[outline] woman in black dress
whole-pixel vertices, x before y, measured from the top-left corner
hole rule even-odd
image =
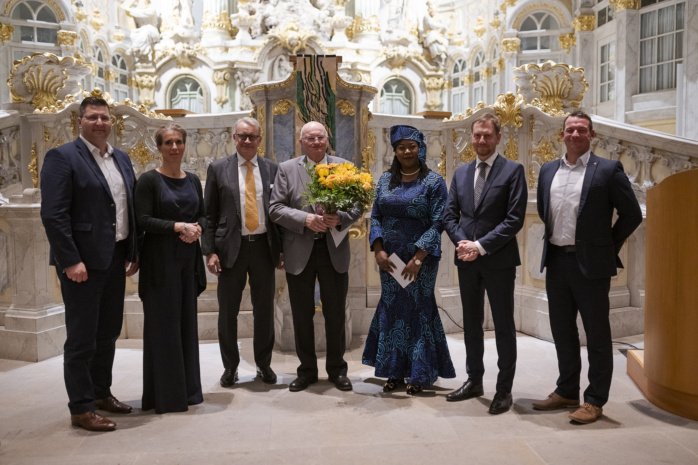
[[[139,293],[144,309],[143,358],[143,385],[142,410],[155,409],[156,413],[188,411],[188,406],[203,402],[199,362],[197,316],[197,297],[205,289],[206,281],[203,260],[198,240],[205,226],[205,214],[201,182],[195,174],[183,171],[180,165],[185,151],[186,131],[174,123],[160,128],[154,137],[162,157],[162,166],[141,175],[136,186],[135,200],[138,225],[145,234],[140,260]]]

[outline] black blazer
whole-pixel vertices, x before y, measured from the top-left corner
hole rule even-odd
[[[608,278],[617,274],[617,268],[624,268],[618,254],[623,244],[642,221],[642,212],[629,180],[620,162],[601,158],[591,152],[585,173],[577,218],[575,240],[576,257],[583,275],[589,279]],[[540,169],[537,194],[537,203],[538,213],[545,225],[544,247],[541,265],[541,272],[546,265],[547,247],[551,232],[550,203],[550,188],[561,161],[559,159],[544,164]],[[614,224],[612,221],[614,210],[618,212],[618,218]]]
[[[516,235],[523,227],[528,194],[523,166],[499,155],[495,160],[486,181],[477,210],[474,206],[474,179],[477,160],[458,168],[454,173],[444,215],[444,228],[454,244],[462,240],[478,240],[487,253],[477,258],[484,266],[495,269],[521,265]],[[458,259],[456,253],[455,264],[462,268],[470,267],[475,262],[466,262]]]
[[[80,137],[76,140],[53,149],[46,154],[41,171],[41,217],[50,246],[50,264],[55,266],[59,272],[82,261],[87,269],[106,270],[110,264],[113,257],[116,238],[116,210],[109,186],[99,166]],[[115,163],[124,180],[127,197],[129,228],[126,259],[132,262],[137,261],[138,241],[133,195],[135,176],[131,162],[126,153],[115,149],[113,154]]]
[[[223,268],[232,268],[238,255],[240,248],[242,219],[238,170],[238,153],[231,156],[211,162],[208,169],[205,190],[206,211],[208,223],[211,227],[205,231],[201,239],[203,254],[216,253]],[[277,225],[269,220],[269,203],[270,195],[277,172],[278,165],[274,162],[258,156],[260,172],[263,189],[263,205],[259,207],[264,210],[267,236],[274,266],[278,266],[280,257],[281,247]]]
[[[164,244],[161,239],[162,235],[179,235],[174,230],[175,221],[162,218],[160,199],[160,192],[162,181],[156,169],[142,174],[138,180],[135,191],[135,202],[139,228],[145,232],[142,250],[138,289],[141,297],[147,293],[149,289],[163,285],[164,274],[161,270],[163,265]],[[185,171],[186,177],[192,184],[196,190],[199,200],[199,209],[196,220],[205,232],[207,225],[201,182],[196,174]],[[206,289],[206,273],[200,246],[197,240],[195,261],[197,285],[197,296]]]

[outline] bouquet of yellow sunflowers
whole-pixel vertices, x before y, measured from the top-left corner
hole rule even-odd
[[[366,211],[372,204],[375,196],[375,186],[370,172],[358,170],[352,163],[342,163],[318,164],[313,167],[308,166],[308,173],[311,179],[304,193],[305,205],[320,206],[323,213],[330,214],[339,211],[350,211],[357,203],[362,211]]]

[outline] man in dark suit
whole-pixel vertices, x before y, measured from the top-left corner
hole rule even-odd
[[[237,335],[238,331],[237,321],[242,295],[249,277],[254,322],[253,347],[257,373],[265,383],[274,384],[278,378],[270,366],[274,341],[274,313],[275,267],[280,263],[280,243],[275,226],[269,220],[268,214],[270,194],[278,166],[273,162],[258,156],[257,151],[261,141],[259,124],[254,118],[246,117],[237,122],[233,136],[237,150],[236,154],[213,162],[209,165],[205,189],[205,199],[208,224],[216,226],[206,229],[202,237],[202,251],[207,257],[207,266],[210,272],[218,277],[218,293],[219,310],[218,333],[224,372],[220,380],[222,387],[231,387],[238,379],[237,371],[240,360]]]
[[[133,200],[135,177],[131,162],[125,153],[115,149],[107,142],[111,128],[110,110],[105,100],[88,96],[80,105],[78,122],[81,135],[74,141],[51,150],[46,154],[41,171],[41,189],[42,193],[41,216],[50,246],[50,264],[56,267],[64,303],[67,337],[64,348],[64,373],[72,424],[93,431],[107,431],[116,428],[114,422],[94,412],[95,407],[114,413],[130,413],[131,407],[119,401],[111,395],[112,371],[116,341],[122,328],[125,278],[137,272],[138,241]]]
[[[496,415],[508,411],[512,404],[511,392],[515,371],[517,354],[514,315],[514,296],[516,267],[521,264],[516,235],[523,225],[527,200],[527,191],[523,167],[518,163],[508,160],[497,153],[496,148],[501,138],[500,123],[496,116],[487,114],[472,123],[472,143],[478,159],[457,169],[454,174],[444,215],[445,230],[457,248],[455,262],[458,269],[460,291],[463,310],[464,340],[466,348],[466,370],[469,377],[462,387],[446,396],[448,401],[459,401],[483,395],[484,356],[484,295],[487,290],[495,329],[499,371],[494,398],[488,412]]]
[[[563,126],[562,137],[568,151],[562,159],[549,162],[541,167],[538,184],[537,201],[538,213],[545,225],[544,247],[541,268],[547,267],[546,280],[550,322],[558,358],[559,376],[556,390],[544,400],[533,403],[533,409],[552,410],[579,406],[580,375],[581,369],[580,344],[576,319],[579,311],[586,332],[589,364],[589,386],[584,393],[584,404],[570,415],[570,419],[579,423],[592,423],[602,415],[602,407],[608,400],[613,366],[611,333],[609,319],[610,305],[609,301],[610,281],[622,265],[618,254],[624,242],[642,221],[642,213],[622,164],[596,156],[590,149],[594,134],[591,118],[579,110],[566,117]],[[614,209],[619,218],[613,223]]]
[[[314,345],[315,281],[319,281],[327,344],[326,370],[330,380],[339,390],[352,390],[352,385],[347,375],[347,364],[343,358],[345,350],[345,303],[348,290],[348,271],[350,260],[350,250],[348,234],[337,244],[328,229],[347,230],[361,215],[360,209],[355,208],[348,212],[322,213],[309,206],[304,206],[303,192],[310,178],[306,170],[306,164],[333,163],[344,163],[348,160],[327,155],[328,137],[325,127],[317,122],[309,122],[300,130],[300,143],[305,155],[280,164],[271,200],[269,217],[281,227],[286,273],[293,318],[296,351],[301,363],[297,371],[298,376],[289,386],[290,391],[301,391],[318,380],[317,358]]]

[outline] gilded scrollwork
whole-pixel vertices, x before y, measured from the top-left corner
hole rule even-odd
[[[504,155],[508,160],[518,161],[518,148],[517,131],[513,130],[514,131],[509,131],[509,139],[507,143]]]
[[[348,234],[350,239],[362,239],[366,236],[368,231],[367,222],[368,221],[365,217],[368,212],[364,212],[361,218],[354,223],[350,228]]]
[[[36,142],[33,142],[31,147],[30,156],[30,162],[28,166],[28,170],[31,176],[34,188],[38,188],[39,177],[38,166],[38,158]]]
[[[497,97],[497,101],[494,105],[495,112],[500,120],[502,126],[511,125],[515,127],[521,127],[523,123],[522,108],[524,105],[524,100],[522,94],[515,94],[511,92],[507,92],[506,94],[501,94]]]
[[[446,146],[444,144],[441,148],[440,159],[440,161],[437,167],[437,171],[445,180],[447,172],[446,168],[447,154]]]
[[[505,53],[512,54],[516,53],[519,51],[521,39],[517,38],[506,38],[502,40],[502,48]]]
[[[615,11],[619,11],[627,9],[632,9],[636,10],[640,8],[640,0],[610,0],[610,4],[615,4]]]
[[[521,93],[526,101],[532,101],[537,98],[542,104],[546,104],[555,110],[562,110],[566,108],[579,106],[588,87],[588,83],[584,77],[584,69],[549,61],[542,64],[530,63],[514,69],[514,74]]]
[[[14,27],[12,25],[8,24],[0,23],[0,40],[1,40],[3,45],[4,45],[6,41],[11,40],[12,35],[14,31]]]
[[[596,21],[596,16],[592,14],[593,15],[579,15],[573,20],[572,25],[575,29],[575,32],[589,31],[593,31],[595,29]]]
[[[349,101],[344,99],[341,99],[337,101],[336,106],[339,107],[340,111],[341,114],[347,116],[355,116],[356,112],[356,110],[353,104]]]
[[[477,155],[472,145],[473,144],[469,142],[466,146],[465,151],[461,154],[460,158],[463,163],[468,163],[473,161],[476,159]]]
[[[376,162],[375,155],[375,147],[377,139],[372,129],[368,129],[366,146],[362,149],[362,167],[367,170]]]
[[[141,139],[131,150],[128,151],[128,156],[137,163],[141,166],[145,166],[149,163],[156,159],[153,153]]]
[[[63,30],[57,31],[57,37],[59,45],[71,46],[71,47],[75,46],[78,37],[77,32],[73,31]]]
[[[256,112],[256,118],[260,125],[260,143],[257,150],[257,155],[261,157],[265,157],[266,144],[265,125],[265,109],[266,105],[262,104]]]
[[[295,20],[289,20],[281,30],[274,29],[269,32],[265,41],[277,40],[281,46],[289,50],[292,54],[296,54],[300,50],[306,48],[308,41],[312,38],[317,37],[315,31],[309,31],[301,28]]]
[[[296,104],[290,100],[286,99],[282,99],[277,101],[272,108],[272,113],[274,116],[282,114],[283,115],[287,114],[291,108],[295,108]]]
[[[36,53],[15,62],[10,71],[10,75],[7,82],[11,93],[11,98],[14,103],[22,103],[28,101],[38,109],[55,105],[58,100],[79,89],[78,81],[87,73],[88,69],[73,57],[60,57],[50,53]]]
[[[570,33],[566,34],[563,34],[558,37],[559,42],[562,49],[569,53],[572,47],[576,45],[576,37],[574,33]]]

